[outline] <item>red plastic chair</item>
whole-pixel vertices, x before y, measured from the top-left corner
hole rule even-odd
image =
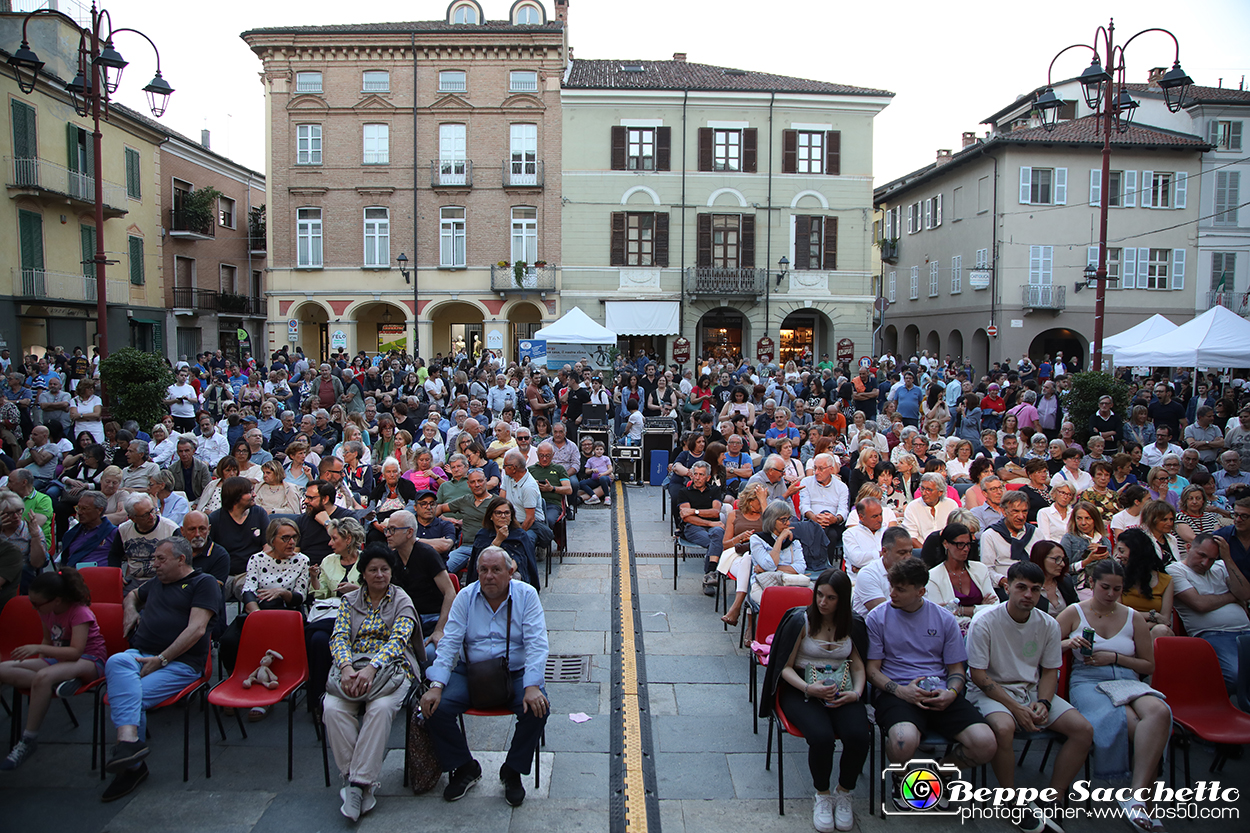
[[[800,739],[805,738],[800,730],[789,721],[782,709],[780,702],[780,685],[786,683],[779,683],[778,690],[774,698],[772,713],[769,718],[768,733],[766,752],[766,770],[770,769],[772,740],[773,735],[774,721],[777,725],[778,785],[779,815],[784,816],[784,776],[783,735],[787,734]],[[875,803],[870,796],[870,807]],[[870,778],[870,787],[876,779]]]
[[[0,611],[0,661],[10,661],[13,650],[23,645],[41,643],[43,639],[43,626],[38,614],[30,603],[28,598],[19,596],[12,599]],[[22,706],[21,697],[27,693],[14,688],[11,709],[10,747],[16,744],[20,737],[23,726],[21,711]],[[76,727],[77,723],[71,712],[70,716]]]
[[[90,592],[93,607],[98,604],[123,604],[124,600],[123,588],[124,586],[122,569],[114,567],[83,567],[78,569]]]
[[[125,651],[130,647],[124,633],[124,608],[122,604],[92,603],[91,608],[106,644],[107,657]],[[100,766],[104,764],[102,749],[97,743],[100,724],[103,718],[102,707],[106,681],[106,677],[102,675],[80,686],[74,695],[89,693],[93,694],[93,725],[92,732],[91,767],[93,771],[97,764],[97,749],[101,749],[99,756]]]
[[[303,619],[298,611],[258,610],[248,615],[244,622],[238,656],[233,673],[208,692],[208,703],[217,708],[233,708],[243,737],[248,738],[239,711],[256,707],[272,706],[285,699],[288,703],[288,781],[293,780],[293,726],[296,696],[309,677]],[[272,665],[271,670],[278,676],[278,686],[271,690],[259,685],[246,689],[241,684],[259,665],[261,659],[270,648],[284,657]],[[206,779],[211,777],[210,763],[206,755]],[[208,735],[208,716],[205,712],[205,734]],[[224,735],[218,714],[219,727]]]
[[[469,708],[460,716],[459,721],[462,734],[467,736],[464,720],[464,716],[491,717],[498,717],[515,716],[515,712],[508,706],[492,710],[481,710]],[[545,727],[540,737],[540,746],[535,748],[534,759],[534,789],[538,791],[540,784],[540,749],[545,746]]]
[[[795,607],[806,607],[811,603],[813,591],[811,587],[787,586],[773,586],[764,589],[754,631],[754,640],[762,643],[775,632],[786,612]],[[753,703],[757,702],[757,667],[766,664],[752,651],[749,656],[749,701]],[[752,709],[754,733],[758,734],[758,709]]]
[[[1174,634],[1178,637],[1186,637],[1188,635],[1179,612],[1174,605],[1172,612],[1171,627]]]
[[[453,587],[454,591],[458,594],[461,588],[460,580],[457,574],[449,572],[449,578]]]
[[[1173,744],[1176,740],[1176,729],[1180,730],[1180,744],[1184,751],[1185,784],[1190,785],[1189,735],[1195,735],[1205,741],[1218,745],[1209,772],[1219,772],[1229,755],[1221,749],[1250,743],[1250,716],[1233,706],[1227,697],[1224,681],[1214,648],[1203,639],[1188,637],[1159,637],[1154,640],[1155,670],[1152,680],[1153,687],[1164,694],[1172,711],[1174,729]],[[1175,757],[1171,755],[1170,776],[1175,784]]]

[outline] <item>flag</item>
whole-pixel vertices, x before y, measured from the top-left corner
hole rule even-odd
[[[1226,289],[1226,271],[1221,271],[1219,279],[1215,287],[1215,292],[1224,292]]]

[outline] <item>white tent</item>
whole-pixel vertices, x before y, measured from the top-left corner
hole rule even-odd
[[[1119,361],[1119,351],[1132,347],[1157,337],[1169,334],[1177,329],[1177,325],[1161,314],[1156,314],[1150,318],[1128,329],[1104,339],[1103,346],[1104,351],[1117,354],[1117,361]]]
[[[1114,357],[1117,365],[1124,366],[1182,367],[1219,367],[1250,368],[1250,322],[1222,306],[1217,306],[1166,334],[1115,352]]]
[[[536,332],[532,338],[558,343],[588,345],[617,345],[617,334],[590,319],[579,307],[573,307],[561,318]]]

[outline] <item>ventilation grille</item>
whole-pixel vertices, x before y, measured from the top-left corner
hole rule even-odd
[[[585,683],[590,681],[590,655],[549,655],[545,669],[545,681],[549,683]]]

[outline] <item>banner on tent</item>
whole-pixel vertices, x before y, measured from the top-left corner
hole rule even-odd
[[[546,363],[549,368],[559,369],[566,364],[572,365],[580,361],[585,366],[599,370],[607,370],[611,368],[612,361],[609,353],[610,345],[578,344],[545,342]]]
[[[533,365],[540,366],[546,366],[547,362],[547,358],[546,341],[538,339],[526,339],[520,341],[518,345],[519,349],[519,357],[522,359],[529,357]]]

